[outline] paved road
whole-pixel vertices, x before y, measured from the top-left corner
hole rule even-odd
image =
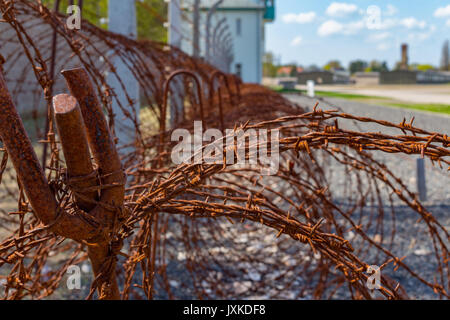
[[[345,113],[398,123],[402,122],[404,117],[408,122],[413,117],[415,117],[414,125],[428,131],[450,134],[450,116],[434,113],[428,113],[414,110],[380,106],[373,105],[336,98],[322,98],[319,105],[323,110],[338,109]],[[433,165],[427,158],[425,163],[429,205],[450,205],[450,172]],[[375,158],[384,163],[390,168],[410,186],[412,192],[416,191],[416,160],[417,156],[401,154],[389,154],[381,152],[374,152]],[[356,124],[351,121],[342,120],[338,122],[340,127],[363,132],[376,132],[381,131],[384,133],[394,135],[403,134],[400,130],[393,128],[388,128],[382,127],[376,124],[366,123],[362,123]],[[286,95],[290,100],[297,103],[310,111],[318,100],[304,96],[296,95]],[[339,174],[338,178],[342,178]]]
[[[340,109],[344,112],[359,116],[368,117],[381,120],[385,120],[396,123],[402,122],[404,117],[408,121],[415,116],[414,125],[428,131],[450,134],[450,116],[443,114],[423,112],[422,111],[392,107],[380,106],[353,101],[337,98],[321,98],[320,100],[300,95],[285,95],[292,101],[299,104],[303,107],[311,109],[318,100],[322,109]],[[376,125],[365,124],[363,129],[372,130],[379,130],[380,126]],[[394,133],[398,133],[397,129]]]
[[[369,96],[384,97],[404,102],[414,103],[435,104],[446,104],[450,105],[450,85],[386,85],[362,87],[351,85],[317,85],[315,90],[322,91],[327,91],[344,93],[365,95]],[[305,91],[306,87],[301,85],[297,87]]]

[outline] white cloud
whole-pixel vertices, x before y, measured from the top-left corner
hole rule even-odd
[[[369,36],[369,40],[375,42],[382,41],[387,39],[391,37],[391,33],[389,32],[383,32],[381,33],[373,34]]]
[[[450,17],[450,5],[445,6],[447,7],[441,7],[435,10],[434,15],[436,17],[442,18],[446,17]]]
[[[299,24],[309,23],[315,20],[316,16],[316,13],[311,11],[312,12],[310,12],[295,14],[292,13],[283,15],[282,20],[286,23],[301,23]]]
[[[436,31],[436,27],[435,25],[431,25],[429,29],[426,31],[422,32],[410,33],[408,36],[409,40],[412,41],[422,41],[426,40]]]
[[[409,40],[413,41],[416,40],[423,41],[429,38],[430,36],[430,34],[428,33],[413,33],[408,35]]]
[[[446,26],[449,27],[450,27],[450,19],[447,19],[446,22]]]
[[[401,19],[391,18],[387,18],[376,23],[377,24],[371,25],[369,29],[378,30],[385,30],[393,28],[398,26],[402,26],[408,29],[426,29],[428,25],[426,21],[424,20],[418,20],[417,18],[413,17],[409,17]]]
[[[375,21],[370,21],[372,20],[366,18],[366,24],[369,30],[385,30],[390,29],[394,27],[398,26],[399,22],[398,19],[392,18],[387,18],[383,20]]]
[[[351,22],[346,24],[338,22],[334,20],[328,20],[321,25],[318,30],[318,35],[324,37],[336,34],[350,35],[355,34],[361,30],[365,27],[364,21],[362,20]]]
[[[318,32],[319,36],[325,37],[333,34],[337,34],[342,32],[344,27],[343,26],[341,23],[337,22],[334,20],[329,20],[325,22],[319,27]]]
[[[427,24],[424,20],[420,21],[413,17],[409,17],[401,20],[400,19],[400,24],[409,29],[416,28],[422,29],[426,28]]]
[[[351,34],[355,34],[361,30],[364,29],[365,25],[365,24],[363,20],[359,20],[361,21],[352,22],[344,25],[344,34],[348,34],[347,35]]]
[[[376,49],[380,51],[385,51],[391,48],[391,45],[388,43],[381,43],[377,45]]]
[[[291,42],[290,45],[293,46],[298,46],[302,43],[303,39],[301,36],[299,36],[295,37]]]
[[[387,7],[387,9],[385,13],[387,16],[391,16],[395,15],[398,11],[398,10],[394,5],[388,4]]]
[[[334,2],[330,4],[326,10],[326,14],[333,17],[341,17],[354,13],[358,10],[358,7],[354,4],[344,3]]]

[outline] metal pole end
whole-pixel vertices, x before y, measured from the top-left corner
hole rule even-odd
[[[70,77],[74,75],[78,74],[82,72],[85,72],[84,68],[80,67],[74,67],[76,68],[64,69],[61,72],[61,74],[65,77]]]
[[[57,114],[65,114],[69,113],[75,109],[77,105],[77,101],[73,96],[66,94],[60,94],[53,97],[53,107],[56,115]]]

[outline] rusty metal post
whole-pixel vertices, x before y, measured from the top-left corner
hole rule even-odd
[[[235,103],[238,105],[240,104],[242,96],[241,91],[242,80],[236,75],[235,74],[227,76],[230,77],[233,81],[236,91],[236,97],[237,99]]]
[[[193,41],[193,47],[192,56],[195,58],[199,58],[201,54],[200,49],[200,0],[193,0],[193,34],[192,33]]]
[[[98,166],[99,173],[102,178],[102,184],[106,185],[115,184],[117,186],[102,190],[101,201],[112,207],[122,208],[124,199],[124,184],[125,180],[121,162],[113,141],[107,122],[88,75],[86,71],[80,67],[76,69],[64,70],[62,73],[72,94],[78,101],[86,128],[88,141],[95,160]]]
[[[98,166],[101,184],[108,187],[101,190],[99,205],[89,213],[102,222],[104,230],[113,232],[119,225],[118,221],[123,218],[123,208],[125,184],[125,178],[120,160],[104,115],[87,72],[82,68],[64,70],[62,73],[72,94],[78,101],[87,131],[88,141],[95,160]],[[93,244],[88,247],[88,254],[93,266],[95,277],[100,277],[99,294],[102,299],[120,299],[115,271],[116,261],[116,254],[113,243],[114,239],[107,242]],[[104,272],[106,267],[108,268],[106,278]]]
[[[203,91],[201,86],[201,82],[199,78],[196,74],[189,70],[183,69],[172,72],[168,77],[165,82],[163,86],[163,105],[161,113],[160,125],[161,139],[161,147],[164,142],[163,134],[166,130],[167,111],[168,97],[170,86],[170,84],[177,75],[183,74],[191,77],[195,81],[197,89],[197,93],[199,101],[200,115],[203,124],[204,122],[204,118],[203,95]]]
[[[208,63],[210,62],[211,54],[210,50],[211,46],[211,21],[212,17],[215,13],[218,7],[222,4],[224,0],[217,0],[214,4],[208,11],[206,21],[206,30],[205,51],[205,56],[206,60]]]
[[[59,209],[54,195],[49,186],[30,140],[26,132],[21,119],[14,105],[11,97],[8,91],[0,65],[0,135],[14,166],[25,193],[30,203],[37,218],[45,225],[50,227],[52,231],[61,236],[78,241],[101,239],[102,236],[97,227],[93,225],[76,215],[67,214]]]
[[[14,166],[25,193],[37,217],[45,224],[49,224],[54,220],[57,209],[57,204],[54,196],[49,186],[30,140],[27,135],[21,119],[15,107],[9,92],[0,66],[0,135]]]
[[[210,78],[209,87],[209,102],[211,110],[213,107],[213,101],[215,93],[214,91],[215,83],[216,78],[220,79],[221,77],[224,81],[229,95],[229,98],[232,105],[234,102],[234,97],[230,87],[228,79],[226,74],[219,70],[215,70],[217,71],[214,71]],[[219,109],[219,113],[221,128],[222,132],[225,132],[224,120],[223,115],[223,109],[222,96],[220,86],[220,82],[219,85],[218,89]]]
[[[67,175],[70,187],[75,193],[76,202],[79,208],[87,212],[96,207],[95,201],[98,200],[98,192],[91,189],[98,185],[92,163],[84,123],[80,109],[75,98],[66,94],[61,94],[53,97],[53,105],[56,123],[65,158],[67,169]],[[83,191],[90,188],[90,191]]]

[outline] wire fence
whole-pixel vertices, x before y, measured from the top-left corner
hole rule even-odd
[[[366,285],[370,275],[366,272],[375,254],[382,271],[390,264],[433,291],[437,298],[449,298],[448,230],[418,199],[409,186],[387,166],[373,158],[373,152],[420,155],[443,167],[450,165],[449,137],[444,134],[422,130],[406,120],[399,124],[342,113],[336,110],[321,110],[317,104],[310,112],[260,85],[244,84],[235,76],[221,73],[211,66],[164,44],[134,41],[98,28],[84,21],[81,30],[73,31],[66,27],[65,16],[53,13],[35,1],[0,0],[3,19],[0,24],[0,49],[3,56],[0,83],[0,131],[3,147],[0,151],[0,220],[0,275],[4,288],[3,299],[42,299],[53,295],[63,287],[68,267],[90,260],[95,275],[86,298],[107,299],[182,298],[189,294],[197,298],[232,298],[239,295],[233,284],[251,269],[258,268],[259,276],[251,282],[251,290],[279,299],[286,290],[294,290],[299,298],[308,290],[314,298],[332,298],[345,291],[354,299],[371,299],[377,296]],[[170,139],[176,127],[194,131],[193,120],[201,120],[205,128],[233,128],[234,132],[256,129],[279,130],[280,168],[274,176],[262,176],[259,164],[238,166],[226,163],[174,164],[170,159],[175,143]],[[410,266],[397,253],[396,210],[388,214],[386,207],[395,207],[396,202],[410,208],[426,232],[425,240],[433,247],[433,258],[427,262],[435,268],[432,277],[421,268]],[[136,114],[131,98],[125,106],[108,85],[108,77],[114,76],[122,83],[113,63],[117,58],[127,65],[140,86],[142,116]],[[123,119],[117,119],[112,107],[114,100],[133,125],[134,151],[124,155],[115,145],[115,125]],[[407,299],[409,293],[383,271],[378,296],[389,299]],[[168,108],[177,94],[184,103],[184,116],[175,127],[168,126],[168,117],[173,116]],[[379,124],[378,132],[359,132],[345,129],[348,122]],[[256,252],[248,251],[234,240],[243,234],[252,234],[257,244]],[[336,189],[330,180],[330,169],[345,171],[344,183]],[[39,161],[35,152],[43,149],[45,143],[49,154],[45,163]],[[245,156],[248,160],[257,146],[250,142],[245,145]],[[258,254],[268,244],[276,244],[276,253]],[[52,60],[51,34],[57,33],[56,54]],[[183,90],[178,91],[171,81],[175,77],[182,79]],[[385,128],[398,129],[398,135],[383,134]],[[177,273],[189,275],[175,285]],[[343,194],[347,195],[345,205],[336,200]],[[41,130],[45,118],[48,122],[48,130]],[[287,266],[281,263],[285,257],[292,262]],[[53,75],[48,65],[54,60]],[[191,84],[194,77],[198,90]]]

